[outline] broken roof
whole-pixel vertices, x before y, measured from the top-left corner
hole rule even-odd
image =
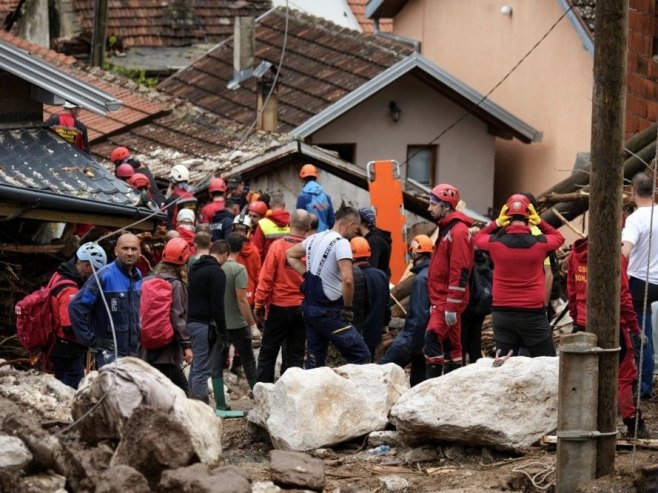
[[[356,31],[341,28],[330,22],[290,9],[287,36],[285,40],[286,9],[277,8],[257,19],[255,34],[255,59],[268,61],[275,67],[279,65],[284,39],[286,48],[278,89],[279,131],[289,131],[364,84],[411,53],[412,47],[391,40],[365,35]],[[235,90],[226,89],[233,76],[233,42],[232,37],[191,65],[162,82],[159,88],[173,95],[192,102],[217,114],[241,123],[250,123],[255,119],[257,106],[256,80],[251,78]]]

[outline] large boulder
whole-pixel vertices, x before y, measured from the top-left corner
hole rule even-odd
[[[533,444],[543,435],[555,430],[557,425],[558,357],[541,357],[537,358],[513,357],[500,367],[492,367],[492,359],[486,358],[441,377],[428,380],[412,388],[401,397],[391,410],[390,417],[403,439],[409,442],[421,442],[429,440],[462,442],[474,446],[488,446],[503,450],[521,450]]]
[[[255,405],[248,416],[248,420],[267,429],[275,449],[306,451],[335,444],[384,428],[388,420],[388,412],[397,399],[408,387],[405,381],[404,371],[395,364],[382,365],[346,365],[335,369],[324,367],[311,370],[290,367],[275,384],[257,384],[254,390]]]
[[[104,439],[121,439],[127,423],[136,408],[145,405],[168,414],[183,426],[189,435],[196,454],[202,463],[213,464],[221,457],[221,420],[215,416],[214,411],[210,406],[197,400],[187,399],[183,391],[160,372],[142,360],[130,357],[118,359],[117,364],[110,364],[86,376],[76,394],[72,406],[72,414],[75,420],[91,410],[89,415],[78,424],[81,435],[87,441],[98,442]]]
[[[22,407],[31,409],[45,421],[54,421],[67,422],[71,421],[71,405],[75,394],[75,390],[55,379],[53,375],[35,371],[21,372],[13,370],[0,373],[0,395],[7,398]]]

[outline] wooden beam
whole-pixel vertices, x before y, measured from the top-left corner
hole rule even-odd
[[[37,254],[53,254],[58,253],[62,250],[68,248],[69,244],[59,244],[37,245],[28,245],[6,244],[0,244],[0,253],[14,253]]]
[[[658,439],[637,439],[636,443],[637,447],[642,448],[658,450]],[[616,438],[616,448],[629,448],[633,447],[633,439],[627,438]],[[540,440],[540,445],[544,446],[557,444],[558,440],[557,436],[553,435],[544,435]]]
[[[137,220],[135,218],[68,211],[64,211],[43,209],[31,209],[20,214],[17,218],[22,219],[30,219],[51,222],[58,222],[88,224],[109,227],[123,227],[131,224]],[[16,205],[5,203],[0,203],[0,217],[9,217],[20,213],[23,209]],[[150,219],[142,222],[132,228],[133,229],[148,231],[154,229],[154,220]]]

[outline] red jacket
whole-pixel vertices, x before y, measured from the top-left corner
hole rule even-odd
[[[582,326],[586,326],[587,276],[587,263],[588,243],[587,239],[579,239],[573,244],[568,263],[567,288],[569,303],[569,312],[574,322]],[[621,260],[620,318],[621,325],[635,333],[641,333],[634,309],[628,282],[627,269],[628,260],[622,255]]]
[[[284,210],[279,209],[271,211],[271,214],[259,220],[251,237],[252,242],[260,252],[261,261],[263,262],[271,244],[275,241],[289,234],[290,232],[289,224],[290,220],[290,213]]]
[[[247,296],[248,301],[251,306],[254,305],[255,294],[261,267],[261,263],[260,256],[257,249],[253,245],[248,239],[244,244],[239,256],[236,258],[237,262],[246,268],[248,277]]]
[[[75,281],[68,279],[57,271],[51,278],[47,287],[52,288],[58,285],[62,286],[54,289],[50,298],[51,306],[51,311],[56,329],[56,335],[60,338],[75,342],[79,344],[79,342],[72,332],[68,308],[71,300],[78,292],[79,288]]]
[[[544,262],[547,255],[561,246],[564,242],[564,237],[544,220],[538,225],[543,235],[533,236],[528,226],[513,224],[497,232],[498,227],[495,220],[475,235],[473,241],[474,247],[489,252],[494,265],[493,274],[493,308],[542,309],[545,303]]]
[[[469,290],[468,281],[473,261],[473,251],[469,229],[473,224],[472,220],[459,211],[453,211],[439,221],[439,237],[431,258],[428,274],[428,291],[430,304],[436,306],[441,310],[460,313],[466,309],[469,297]]]
[[[216,212],[224,210],[225,206],[225,201],[223,197],[221,200],[218,200],[209,202],[203,206],[200,212],[200,218],[199,223],[210,223]]]
[[[303,279],[289,264],[286,258],[286,251],[293,246],[303,241],[303,237],[290,235],[275,241],[271,245],[260,273],[255,299],[256,305],[264,306],[271,304],[281,307],[301,306],[304,297],[299,288]]]
[[[194,231],[179,226],[176,229],[180,236],[180,238],[184,239],[190,246],[191,253],[195,255],[195,250],[196,248],[194,240],[196,235]]]

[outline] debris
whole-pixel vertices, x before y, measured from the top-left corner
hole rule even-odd
[[[198,463],[191,466],[163,472],[161,480],[157,490],[160,493],[251,493],[252,489],[249,476],[245,471],[235,466],[226,466],[210,470],[208,465]]]
[[[385,491],[396,492],[402,492],[407,491],[410,486],[409,481],[402,477],[392,475],[394,476],[383,476],[378,478],[380,485]]]
[[[429,462],[436,461],[440,458],[439,454],[435,448],[430,446],[425,446],[421,447],[412,449],[405,453],[404,457],[404,461],[409,464],[416,463]]]
[[[6,435],[0,435],[0,470],[19,470],[24,468],[31,462],[33,458],[32,454],[20,438]]]
[[[284,490],[270,481],[259,481],[253,483],[251,493],[278,493]]]
[[[47,421],[71,422],[70,408],[75,394],[75,390],[55,379],[53,375],[47,374],[32,370],[25,372],[13,370],[0,373],[0,395],[22,405],[31,407]]]
[[[139,472],[130,466],[121,464],[110,468],[101,475],[96,484],[96,493],[122,493],[126,492],[135,493],[149,493],[152,491],[146,478]]]
[[[270,454],[270,472],[272,481],[277,485],[288,488],[299,488],[320,491],[324,490],[325,480],[324,464],[321,459],[317,459],[303,453],[277,450],[273,450]]]
[[[44,492],[55,493],[67,493],[66,486],[66,477],[52,473],[46,474],[39,474],[21,478],[19,483],[17,486],[15,491],[19,491],[23,493],[40,493]],[[133,493],[142,493],[137,490],[129,490]],[[98,489],[95,493],[102,493]]]
[[[495,462],[495,458],[493,453],[489,448],[485,447],[483,447],[481,451],[481,460],[482,464],[492,464]]]
[[[388,445],[392,447],[400,446],[399,434],[397,431],[385,430],[383,431],[377,431],[371,432],[368,436],[368,445],[371,447],[376,447],[380,445]]]
[[[616,443],[617,448],[632,448],[634,444],[639,448],[651,449],[655,450],[658,449],[658,439],[638,439],[635,441],[631,438],[617,438]],[[556,445],[558,441],[557,436],[553,435],[546,435],[540,438],[540,444],[545,446],[552,445]]]
[[[557,428],[558,357],[527,358],[523,357],[512,357],[502,367],[492,368],[492,359],[484,358],[439,378],[427,380],[407,391],[391,409],[390,418],[405,441],[425,442],[431,440],[465,443],[471,446],[486,446],[498,449],[518,451],[530,446],[545,434]]]
[[[466,454],[464,448],[461,444],[454,444],[449,446],[448,446],[443,449],[443,453],[446,459],[458,462],[462,461],[466,458]]]

